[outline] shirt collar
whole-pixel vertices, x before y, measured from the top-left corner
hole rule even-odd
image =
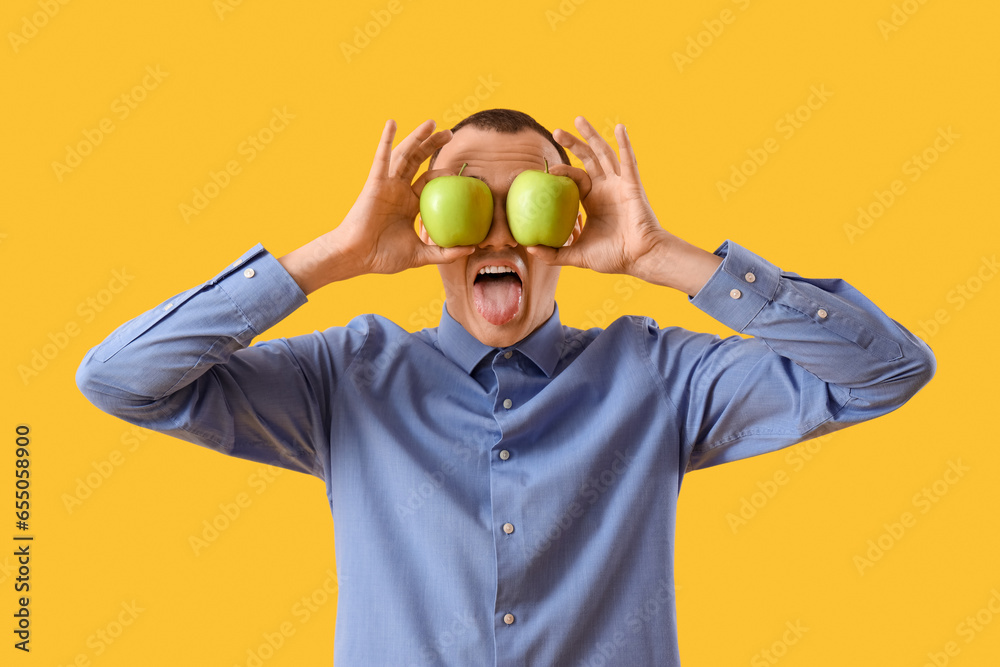
[[[467,373],[471,373],[487,354],[498,349],[486,345],[467,332],[461,324],[451,317],[445,304],[438,330],[438,345],[443,353]],[[550,378],[560,358],[563,345],[563,330],[559,318],[558,306],[556,304],[552,315],[537,329],[525,338],[509,348],[520,351]]]

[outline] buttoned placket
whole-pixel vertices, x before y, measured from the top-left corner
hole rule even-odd
[[[496,380],[496,393],[493,413],[501,433],[500,438],[491,451],[491,499],[497,571],[497,594],[495,606],[495,627],[498,664],[506,664],[507,660],[502,659],[505,650],[511,647],[510,637],[503,631],[511,631],[519,622],[517,591],[513,586],[518,572],[523,570],[524,551],[519,533],[522,529],[516,480],[519,464],[516,454],[518,442],[508,434],[516,430],[520,420],[519,411],[530,397],[526,394],[523,364],[525,360],[518,352],[511,350],[499,350],[494,353],[492,367]]]

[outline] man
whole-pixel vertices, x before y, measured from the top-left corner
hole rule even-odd
[[[728,241],[711,254],[664,231],[647,201],[625,127],[615,127],[620,158],[581,116],[575,123],[584,140],[558,129],[553,136],[524,113],[489,109],[441,133],[427,120],[392,150],[395,124],[387,122],[366,185],[345,219],[329,233],[278,260],[257,245],[209,282],[181,293],[120,328],[87,355],[77,376],[80,387],[97,406],[123,419],[237,456],[317,475],[326,482],[336,533],[339,590],[336,665],[679,665],[673,595],[673,539],[677,495],[685,472],[775,450],[895,410],[932,377],[935,361],[929,349],[844,281],[802,279]],[[362,316],[342,328],[248,346],[252,340],[305,302],[306,293],[366,273],[394,273],[429,263],[439,264],[447,300],[439,327],[410,334],[380,316]],[[560,325],[554,299],[560,264],[624,274],[688,294],[693,304],[750,338],[713,336],[658,326],[648,318],[622,317],[604,330],[581,331]],[[579,184],[585,213],[563,248],[520,247],[507,229],[504,198],[514,175],[541,166],[544,158]],[[489,234],[477,247],[434,247],[422,227],[414,231],[419,192],[431,177],[455,173],[466,162],[464,174],[482,179],[492,190],[495,210]],[[429,171],[414,183],[417,168],[437,150]],[[563,146],[581,159],[586,170],[570,167]]]

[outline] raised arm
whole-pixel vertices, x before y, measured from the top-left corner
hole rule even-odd
[[[278,260],[258,244],[207,282],[176,295],[118,328],[106,340],[88,352],[77,373],[77,383],[84,395],[99,408],[129,422],[216,449],[225,453],[322,476],[326,465],[315,444],[325,439],[328,422],[322,411],[335,390],[336,379],[347,370],[365,337],[363,324],[305,336],[250,345],[254,339],[306,302],[306,294],[324,285],[370,272],[390,273],[429,263],[451,261],[471,248],[442,249],[422,244],[414,229],[419,189],[434,173],[430,172],[413,184],[417,169],[439,146],[451,139],[449,131],[433,133],[433,121],[423,123],[392,150],[395,122],[385,125],[368,180],[354,205],[339,227]]]
[[[650,322],[643,341],[667,399],[682,417],[685,467],[699,468],[762,453],[890,412],[909,400],[935,373],[935,359],[927,345],[885,314],[854,287],[841,280],[808,280],[780,268],[728,240],[714,254],[696,247],[663,229],[649,204],[639,177],[634,151],[622,124],[615,128],[620,157],[581,116],[575,123],[586,141],[558,129],[554,138],[582,159],[587,172],[561,164],[558,168],[579,182],[587,219],[578,241],[557,250],[538,246],[528,250],[546,262],[579,266],[603,272],[627,274],[687,293],[692,303],[736,331],[754,336],[751,340],[733,336],[726,339],[676,330],[661,330]]]
[[[434,122],[429,120],[418,127],[393,150],[392,145],[396,127],[394,121],[390,120],[385,125],[369,175],[361,194],[341,224],[331,231],[283,257],[279,260],[306,295],[325,285],[369,273],[389,274],[433,263],[448,263],[474,251],[473,247],[442,248],[423,243],[414,230],[414,222],[419,211],[419,193],[430,178],[450,173],[445,170],[428,170],[414,183],[414,177],[421,164],[436,150],[452,138],[451,130],[446,130],[432,134]]]

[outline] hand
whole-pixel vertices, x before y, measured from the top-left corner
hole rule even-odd
[[[619,160],[610,146],[583,116],[578,116],[575,123],[586,142],[561,129],[554,130],[553,137],[563,146],[581,159],[587,171],[581,178],[579,169],[565,165],[553,165],[549,173],[569,176],[577,181],[586,215],[583,231],[570,245],[557,249],[540,246],[528,247],[527,251],[548,264],[579,266],[605,273],[630,274],[647,280],[651,275],[650,268],[646,266],[656,253],[650,253],[671,236],[662,229],[650,206],[640,179],[634,153],[623,124],[615,125],[615,135],[621,156]]]
[[[393,150],[392,145],[396,129],[395,121],[389,120],[385,124],[370,172],[362,191],[345,218],[335,229],[279,260],[307,294],[328,283],[370,273],[393,273],[429,264],[451,262],[474,251],[473,247],[440,248],[423,243],[414,229],[414,222],[419,211],[419,192],[425,182],[441,171],[427,172],[414,184],[413,179],[419,167],[436,150],[452,139],[451,130],[433,133],[435,122],[429,119],[419,126]]]
[[[337,230],[337,237],[342,243],[341,252],[360,264],[364,273],[392,273],[433,263],[448,263],[473,251],[471,247],[446,249],[428,245],[422,242],[414,229],[414,221],[419,211],[419,193],[426,181],[438,174],[426,173],[414,184],[413,179],[420,165],[439,148],[452,139],[452,132],[448,130],[431,134],[436,124],[430,119],[419,126],[393,150],[392,143],[396,128],[394,121],[390,120],[385,125],[369,176],[359,197]]]

